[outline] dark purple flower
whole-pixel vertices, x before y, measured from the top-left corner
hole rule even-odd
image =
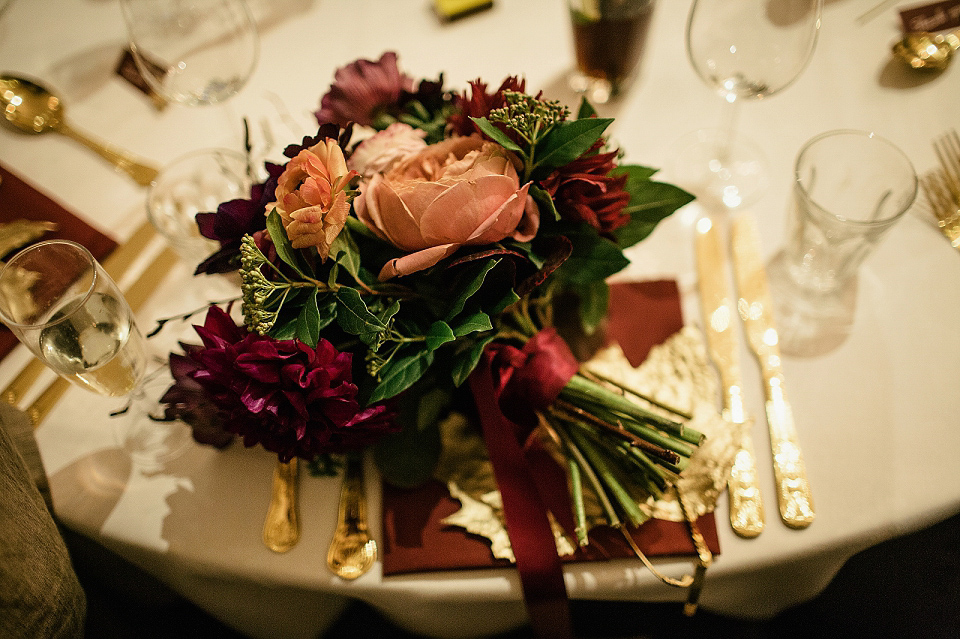
[[[188,356],[171,353],[169,359],[170,369],[175,382],[161,398],[160,402],[165,405],[164,415],[168,419],[178,419],[191,426],[194,439],[199,443],[224,448],[234,439],[234,434],[224,429],[225,414],[208,399],[203,387],[191,378],[191,374],[199,368],[195,361]],[[202,348],[196,345],[180,344],[185,352]]]
[[[283,170],[283,166],[268,162],[265,165],[268,175],[267,181],[252,185],[249,199],[237,199],[219,204],[217,212],[198,213],[195,218],[201,235],[220,243],[220,249],[205,259],[196,269],[195,273],[223,273],[235,270],[239,267],[239,251],[242,238],[247,234],[251,235],[266,228],[266,206],[274,201],[277,179]]]
[[[202,389],[205,397],[220,413],[223,430],[242,436],[245,446],[260,445],[277,454],[282,462],[297,457],[310,460],[322,453],[340,453],[369,446],[385,435],[400,430],[393,415],[384,404],[362,408],[357,400],[358,388],[352,381],[352,354],[339,352],[323,338],[314,349],[297,340],[280,340],[248,332],[219,307],[211,306],[202,326],[195,326],[203,346],[186,347],[184,357],[191,363],[175,362],[191,382]],[[182,396],[194,391],[194,386],[178,381],[170,393],[180,386]]]
[[[381,113],[395,108],[404,92],[413,92],[414,82],[412,78],[400,72],[397,63],[397,55],[393,52],[386,52],[376,61],[361,59],[337,70],[335,74],[335,82],[321,100],[321,109],[315,114],[319,124],[334,123],[345,127],[350,121],[365,126],[373,124],[377,116]]]

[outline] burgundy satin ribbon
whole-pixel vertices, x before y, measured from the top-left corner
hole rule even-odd
[[[573,637],[572,622],[562,569],[547,513],[548,508],[537,487],[538,481],[524,453],[524,444],[536,423],[536,411],[549,406],[576,371],[579,365],[564,341],[550,328],[535,335],[521,350],[505,344],[488,347],[470,380],[486,444],[502,499],[506,523],[532,627],[537,636],[546,639]]]

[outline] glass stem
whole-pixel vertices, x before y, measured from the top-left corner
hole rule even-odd
[[[740,101],[736,99],[732,100],[724,98],[721,113],[721,129],[723,137],[718,159],[722,167],[729,164],[730,153],[737,130],[737,123],[740,111]]]

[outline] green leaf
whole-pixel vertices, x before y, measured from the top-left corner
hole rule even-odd
[[[583,97],[580,104],[577,115],[577,119],[583,119],[590,118],[596,115],[597,113],[591,103],[584,97]]]
[[[602,135],[605,129],[613,122],[613,118],[590,118],[563,122],[556,124],[537,146],[538,159],[535,163],[535,169],[543,171],[566,165],[579,157],[590,148]]]
[[[392,304],[379,315],[380,319],[384,325],[388,325],[394,316],[399,312],[401,304],[400,300],[395,300]]]
[[[483,118],[469,117],[480,129],[483,133],[502,146],[513,151],[522,153],[523,149],[510,139],[504,132],[499,129],[486,118]]]
[[[349,215],[346,220],[345,227],[353,233],[362,235],[372,239],[379,239],[366,225],[357,218]]]
[[[266,225],[272,241],[281,260],[303,277],[306,277],[305,272],[305,268],[300,259],[296,249],[293,248],[282,224],[280,216],[274,207],[268,215]]]
[[[497,315],[507,308],[520,300],[520,296],[512,289],[509,289],[504,295],[499,302],[498,302],[488,311],[495,316]]]
[[[580,316],[584,330],[588,335],[594,333],[607,314],[609,298],[609,287],[605,280],[598,280],[577,290],[580,302]]]
[[[335,261],[346,269],[356,280],[361,279],[359,275],[361,264],[361,257],[359,249],[348,228],[345,226],[338,235],[331,245],[329,254],[334,257]]]
[[[460,292],[459,296],[455,299],[446,316],[448,321],[456,317],[463,309],[466,303],[482,286],[486,276],[500,261],[499,259],[493,259],[482,262],[479,271],[474,278]]]
[[[298,316],[296,323],[296,335],[298,339],[315,349],[319,339],[320,325],[320,314],[317,301],[317,293],[316,288],[307,298],[304,303]]]
[[[321,331],[331,324],[337,318],[337,301],[335,296],[331,294],[325,294],[323,295],[318,295],[317,301],[319,317],[319,330]]]
[[[553,200],[547,191],[534,182],[529,188],[528,192],[533,198],[541,212],[541,217],[552,217],[553,220],[560,220],[560,215],[556,208]]]
[[[392,397],[407,389],[420,378],[433,362],[434,353],[418,346],[402,346],[398,348],[398,353],[380,370],[381,380],[369,398],[368,403],[372,404]]]
[[[564,280],[577,287],[591,284],[599,280],[603,280],[625,268],[629,263],[621,248],[611,241],[600,236],[594,229],[581,225],[578,229],[567,233],[573,244],[573,253],[557,270]]]
[[[477,365],[482,354],[486,346],[496,338],[496,335],[489,335],[479,340],[468,349],[460,353],[455,357],[452,369],[452,378],[456,387],[460,387],[468,378]]]
[[[278,340],[287,340],[295,338],[297,334],[297,317],[283,322],[278,322],[274,324],[269,333],[270,336]]]
[[[630,247],[648,236],[660,221],[679,209],[694,200],[693,195],[674,185],[659,182],[647,181],[640,187],[630,191],[631,199],[624,212],[631,216],[630,221],[614,233],[618,243],[622,248]]]
[[[348,287],[341,287],[335,294],[338,305],[337,320],[342,329],[351,334],[359,336],[371,332],[380,332],[386,330],[385,324],[377,317],[369,311],[358,291]]]
[[[458,338],[469,334],[473,332],[492,330],[493,326],[489,316],[483,312],[479,312],[460,319],[453,328],[453,334]]]
[[[432,324],[425,335],[426,343],[429,350],[435,350],[444,344],[455,340],[456,336],[450,326],[445,322],[438,320]]]
[[[638,165],[620,165],[611,171],[611,176],[616,176],[626,174],[628,178],[625,188],[628,191],[638,188],[644,188],[642,182],[648,182],[653,175],[657,173],[660,169]]]

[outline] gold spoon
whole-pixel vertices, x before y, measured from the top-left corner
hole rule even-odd
[[[285,463],[278,461],[274,471],[271,500],[265,520],[263,532],[263,542],[269,549],[279,553],[286,552],[296,545],[300,537],[300,530],[297,495],[298,476],[298,458],[294,458],[289,462]]]
[[[127,153],[105,144],[98,142],[68,126],[64,118],[64,107],[60,99],[46,88],[31,80],[24,78],[5,74],[0,76],[0,107],[5,121],[17,131],[32,134],[39,134],[52,130],[71,138],[97,153],[117,168],[125,172],[140,185],[147,186],[156,178],[157,170],[143,164]]]
[[[943,34],[921,32],[908,33],[899,41],[894,44],[892,49],[895,54],[913,68],[918,69],[928,69],[940,71],[947,68],[956,50],[960,48],[960,31],[955,31]]]
[[[375,563],[377,556],[377,543],[368,535],[366,519],[366,500],[364,492],[362,458],[357,454],[348,454],[345,459],[344,477],[340,497],[337,526],[327,554],[327,564],[332,572],[343,579],[355,579],[366,573]]]

